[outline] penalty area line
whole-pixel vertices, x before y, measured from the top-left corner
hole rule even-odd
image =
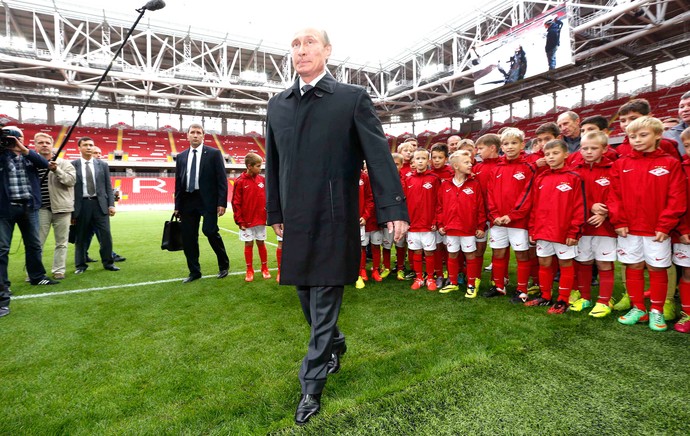
[[[40,298],[65,295],[74,294],[86,293],[125,288],[129,288],[152,285],[176,282],[180,282],[185,278],[174,278],[176,279],[171,279],[134,283],[109,286],[88,288],[47,293],[23,295],[15,296],[11,297],[11,300],[19,300]],[[232,272],[228,274],[229,276],[240,275],[244,275],[246,272],[241,272]],[[202,279],[215,278],[217,275],[207,275],[202,277]],[[274,267],[272,270],[277,270]]]

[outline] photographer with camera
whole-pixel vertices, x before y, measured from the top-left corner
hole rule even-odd
[[[15,127],[4,127],[0,132],[0,278],[2,286],[0,293],[0,317],[9,314],[10,290],[10,282],[8,276],[9,253],[15,224],[19,227],[25,246],[25,254],[26,270],[32,285],[51,285],[59,283],[48,278],[42,263],[42,250],[39,237],[38,212],[41,205],[40,179],[38,169],[48,168],[48,161],[37,153],[24,146],[23,132]]]

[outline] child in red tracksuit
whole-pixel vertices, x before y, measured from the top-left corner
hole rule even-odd
[[[686,211],[681,220],[673,235],[673,262],[682,268],[682,275],[679,284],[679,288],[681,307],[681,319],[675,324],[674,329],[679,332],[684,333],[690,333],[690,213]],[[681,139],[687,153],[683,156],[682,169],[686,176],[687,180],[686,188],[688,196],[690,197],[690,128],[686,128],[681,134]],[[688,203],[690,206],[690,198],[688,198]]]
[[[551,306],[551,290],[553,283],[553,272],[552,261],[554,254],[558,259],[561,273],[557,302],[548,310],[549,314],[563,314],[568,308],[568,300],[574,281],[574,271],[573,260],[578,254],[577,244],[587,214],[582,180],[578,174],[565,167],[568,150],[567,144],[561,140],[553,140],[544,146],[545,159],[549,168],[536,178],[532,192],[532,204],[529,228],[530,241],[536,244],[540,267],[540,296],[526,302],[526,306]]]
[[[627,126],[633,121],[639,118],[647,116],[651,116],[651,107],[649,103],[646,99],[633,99],[619,107],[618,117],[621,129],[627,132]],[[674,140],[662,137],[659,142],[656,148],[660,148],[668,154],[680,161],[681,157],[677,147],[677,143]],[[630,155],[634,150],[627,135],[622,142],[615,150],[621,157]]]
[[[413,154],[416,149],[416,147],[413,143],[405,142],[398,146],[397,151],[403,158],[403,163],[402,167],[399,171],[403,178],[410,176],[415,170],[411,167]]]
[[[369,244],[372,231],[378,230],[378,225],[376,222],[375,207],[368,174],[364,168],[360,173],[359,186],[359,201],[361,248],[360,273],[355,285],[356,289],[361,289],[365,287],[365,283],[368,279],[366,268],[366,248]],[[374,258],[374,264],[377,269],[380,262],[380,250],[378,253],[379,263]],[[380,278],[375,281],[381,281]]]
[[[477,250],[476,239],[484,237],[486,226],[486,211],[479,183],[472,174],[472,159],[469,154],[458,151],[451,156],[451,164],[455,171],[454,179],[442,181],[439,191],[436,218],[439,233],[445,236],[448,253],[448,270],[450,283],[441,289],[440,293],[448,293],[459,289],[457,279],[460,266],[458,252],[464,252],[467,260],[468,282],[465,298],[475,298],[480,283],[482,260]]]
[[[671,266],[672,250],[669,234],[678,224],[681,216],[686,210],[687,202],[684,175],[679,161],[658,148],[663,130],[663,124],[657,118],[641,117],[631,122],[626,129],[633,151],[615,162],[612,168],[612,187],[607,204],[611,221],[618,235],[618,260],[626,265],[626,285],[633,308],[617,320],[624,325],[633,325],[639,322],[649,322],[649,327],[654,331],[665,331],[667,327],[663,314],[663,308],[666,297],[668,281],[666,269]],[[647,312],[644,299],[644,269],[646,265],[649,273],[651,312]]]
[[[411,259],[416,276],[411,288],[416,290],[421,288],[424,284],[422,269],[422,249],[426,258],[426,267],[427,275],[426,286],[429,291],[435,291],[437,287],[433,277],[435,268],[434,259],[434,253],[436,246],[435,229],[436,231],[435,218],[438,188],[441,182],[431,171],[427,169],[430,155],[429,151],[425,149],[419,149],[414,152],[413,161],[414,173],[405,179],[403,187],[407,200],[408,209],[410,217],[410,225],[407,237],[407,242]]]
[[[608,218],[608,210],[606,204],[611,183],[611,169],[613,162],[607,158],[608,138],[602,131],[591,131],[582,136],[580,154],[582,158],[573,170],[581,176],[584,182],[588,210],[587,219],[583,229],[583,234],[579,241],[575,267],[578,287],[581,297],[570,305],[570,311],[581,311],[592,306],[591,297],[591,284],[593,272],[594,261],[598,265],[600,285],[597,303],[588,315],[599,318],[609,315],[613,306],[611,301],[614,285],[614,263],[616,259],[616,233]]]
[[[499,151],[501,146],[500,137],[496,134],[486,134],[478,138],[475,144],[481,161],[472,167],[473,174],[480,185],[487,216],[488,218],[488,210],[487,189],[492,177],[492,173],[500,158]],[[486,231],[483,238],[477,238],[477,249],[479,258],[482,262],[487,246],[487,233]]]
[[[244,252],[246,264],[246,272],[245,281],[252,282],[254,277],[253,260],[253,245],[255,240],[261,263],[262,275],[264,279],[272,278],[267,266],[267,254],[265,245],[266,233],[265,225],[267,218],[266,209],[265,178],[260,175],[262,162],[262,158],[254,153],[248,153],[245,157],[246,172],[242,173],[235,181],[233,192],[232,205],[234,221],[240,227],[240,240],[245,242]]]
[[[441,181],[448,180],[452,180],[455,174],[454,170],[448,163],[449,154],[448,147],[446,143],[439,142],[434,144],[431,148],[431,170]],[[442,288],[447,284],[443,277],[444,263],[447,264],[448,253],[446,249],[445,238],[437,231],[435,232],[436,236],[435,267],[436,281],[437,288]],[[461,260],[464,265],[464,258]]]
[[[501,147],[505,155],[498,163],[492,173],[491,180],[488,184],[488,198],[489,220],[492,224],[489,241],[493,254],[492,260],[493,266],[492,273],[494,284],[483,296],[490,297],[505,295],[504,280],[508,266],[507,253],[510,245],[513,249],[517,260],[517,291],[513,301],[521,302],[527,299],[527,288],[530,271],[528,228],[530,191],[536,170],[533,165],[527,162],[524,150],[524,132],[514,128],[506,128],[501,136]]]

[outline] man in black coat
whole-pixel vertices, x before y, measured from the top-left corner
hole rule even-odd
[[[200,124],[191,124],[187,135],[191,147],[178,155],[176,159],[175,198],[175,209],[174,214],[180,218],[184,252],[190,274],[182,283],[188,283],[202,277],[199,261],[198,231],[201,217],[203,217],[202,231],[216,255],[219,271],[217,278],[223,278],[228,275],[229,261],[222,238],[219,233],[218,218],[225,213],[227,206],[227,177],[223,157],[219,150],[203,144],[204,130]]]
[[[397,240],[402,238],[408,227],[408,214],[398,172],[391,157],[389,147],[370,98],[363,88],[337,82],[324,67],[332,49],[326,32],[314,29],[304,29],[296,34],[292,42],[291,54],[294,67],[299,77],[292,87],[273,97],[267,106],[266,167],[268,224],[283,238],[283,253],[280,279],[282,285],[295,285],[304,314],[311,327],[309,346],[299,373],[303,393],[294,418],[298,424],[305,424],[320,408],[320,397],[328,374],[337,372],[340,366],[340,356],[346,351],[345,340],[337,325],[344,284],[354,283],[358,275],[360,246],[358,198],[358,185],[363,159],[367,164],[379,223],[387,226]]]

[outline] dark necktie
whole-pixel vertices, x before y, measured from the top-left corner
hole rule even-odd
[[[90,160],[85,162],[86,166],[85,170],[86,176],[87,192],[88,196],[92,197],[96,195],[96,190],[94,182],[93,172],[92,172],[90,164]]]
[[[314,88],[312,85],[306,84],[301,88],[303,95],[307,93],[310,90]]]
[[[191,167],[190,172],[188,176],[188,187],[186,191],[191,192],[195,191],[196,185],[195,181],[196,177],[197,154],[197,150],[191,150],[193,151],[193,155],[191,163]]]

